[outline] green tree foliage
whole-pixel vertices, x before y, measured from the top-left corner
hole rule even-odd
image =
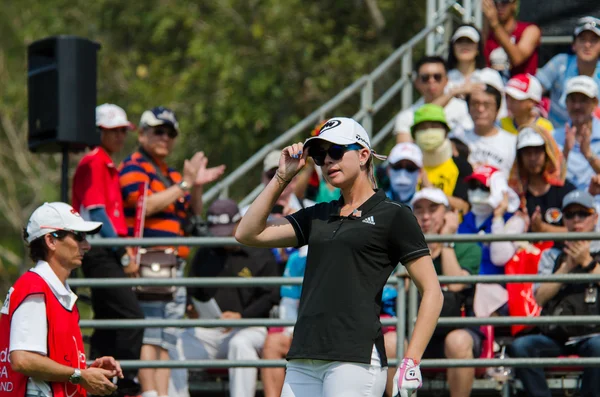
[[[15,254],[21,259],[23,251],[17,232],[37,204],[59,198],[59,158],[55,155],[32,155],[26,151],[27,111],[26,49],[28,44],[43,37],[60,34],[80,35],[99,42],[102,47],[99,53],[98,103],[111,102],[124,107],[133,121],[137,121],[144,109],[158,105],[169,106],[177,112],[183,132],[170,162],[177,167],[197,150],[206,151],[212,165],[224,163],[232,170],[259,149],[364,73],[368,73],[392,51],[416,33],[424,24],[424,2],[415,0],[334,0],[312,1],[290,0],[150,0],[134,1],[112,0],[21,0],[6,2],[0,15],[0,87],[0,154],[5,172],[0,174],[0,200],[0,225],[4,232],[0,237],[0,264],[15,264]],[[258,174],[255,181],[244,181],[238,186],[239,192],[246,192],[258,182]],[[73,169],[78,157],[71,159]]]

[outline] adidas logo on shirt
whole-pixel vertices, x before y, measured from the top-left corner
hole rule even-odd
[[[373,225],[375,225],[374,217],[372,216],[370,216],[366,218],[361,222]]]

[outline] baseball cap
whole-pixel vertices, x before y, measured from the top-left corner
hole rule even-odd
[[[114,104],[105,103],[96,107],[95,116],[96,114],[96,126],[106,129],[110,129],[119,128],[125,127],[129,129],[133,129],[134,125],[128,120],[126,113],[122,108]]]
[[[417,109],[414,113],[414,121],[410,131],[414,134],[415,127],[419,125],[418,124],[429,121],[438,122],[442,123],[445,127],[448,132],[450,129],[447,123],[444,108],[438,105],[432,104],[425,104]]]
[[[422,168],[423,164],[423,157],[421,149],[415,144],[410,142],[405,142],[396,144],[392,149],[388,157],[389,164],[394,164],[402,160],[411,160],[414,164],[420,168]]]
[[[354,119],[342,117],[336,117],[328,120],[320,129],[317,136],[312,137],[305,140],[304,144],[305,148],[316,142],[316,140],[324,140],[337,145],[343,145],[358,144],[370,150],[373,156],[381,160],[385,160],[386,157],[375,153],[371,148],[370,139],[365,129],[356,121]]]
[[[468,182],[472,180],[477,180],[485,186],[490,188],[492,183],[492,176],[497,172],[499,172],[499,169],[495,167],[487,165],[476,167],[473,171],[473,173],[465,178],[465,182]]]
[[[142,127],[146,126],[153,127],[161,125],[167,125],[172,127],[179,132],[179,125],[176,118],[175,113],[171,110],[167,108],[162,106],[158,106],[150,110],[146,110],[141,117],[140,124]]]
[[[269,152],[265,158],[263,162],[263,171],[265,172],[270,170],[274,168],[278,168],[279,166],[279,160],[281,156],[281,150],[274,150],[270,152]]]
[[[580,75],[567,80],[566,85],[565,93],[568,97],[568,95],[574,93],[581,93],[591,98],[598,98],[598,86],[592,77]]]
[[[29,244],[34,240],[46,234],[59,230],[79,232],[84,232],[90,234],[94,234],[99,232],[102,226],[102,222],[96,222],[86,221],[68,204],[61,202],[46,202],[34,211],[29,220],[26,229],[26,240]]]
[[[470,26],[461,26],[456,30],[451,39],[453,43],[460,38],[467,38],[476,43],[480,43],[480,35],[478,31],[474,27]]]
[[[484,68],[473,74],[472,78],[473,82],[485,84],[495,88],[502,93],[504,90],[504,83],[501,76],[498,71],[490,68]]]
[[[572,205],[577,204],[589,209],[596,209],[595,201],[592,195],[586,191],[582,190],[575,190],[568,193],[563,199],[562,208],[563,212],[568,206]]]
[[[541,84],[537,78],[530,74],[519,74],[508,80],[505,90],[506,94],[517,100],[523,100],[530,99],[536,102],[541,102],[543,89]]]
[[[580,34],[584,31],[593,31],[596,35],[600,36],[600,19],[589,16],[587,16],[579,19],[574,30],[574,36],[578,36]]]
[[[543,137],[536,131],[533,128],[527,127],[521,130],[518,135],[517,140],[517,150],[527,147],[532,147],[545,146],[545,141]]]
[[[415,193],[411,201],[411,205],[413,205],[418,201],[424,199],[428,200],[434,203],[443,205],[447,207],[449,206],[449,202],[447,197],[441,189],[435,188],[426,187]]]
[[[233,232],[237,223],[241,218],[239,208],[236,202],[230,199],[218,199],[211,204],[207,212],[207,219],[209,231],[213,236],[220,237],[229,237],[233,235]]]

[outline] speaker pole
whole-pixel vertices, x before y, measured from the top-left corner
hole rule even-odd
[[[68,145],[62,145],[62,156],[61,179],[61,201],[66,203],[70,202],[68,195],[69,185],[69,149]]]

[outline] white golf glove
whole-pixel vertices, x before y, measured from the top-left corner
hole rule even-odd
[[[393,382],[393,388],[392,397],[409,397],[418,389],[422,386],[422,378],[420,368],[411,358],[404,358],[401,362],[401,364],[397,370]]]

